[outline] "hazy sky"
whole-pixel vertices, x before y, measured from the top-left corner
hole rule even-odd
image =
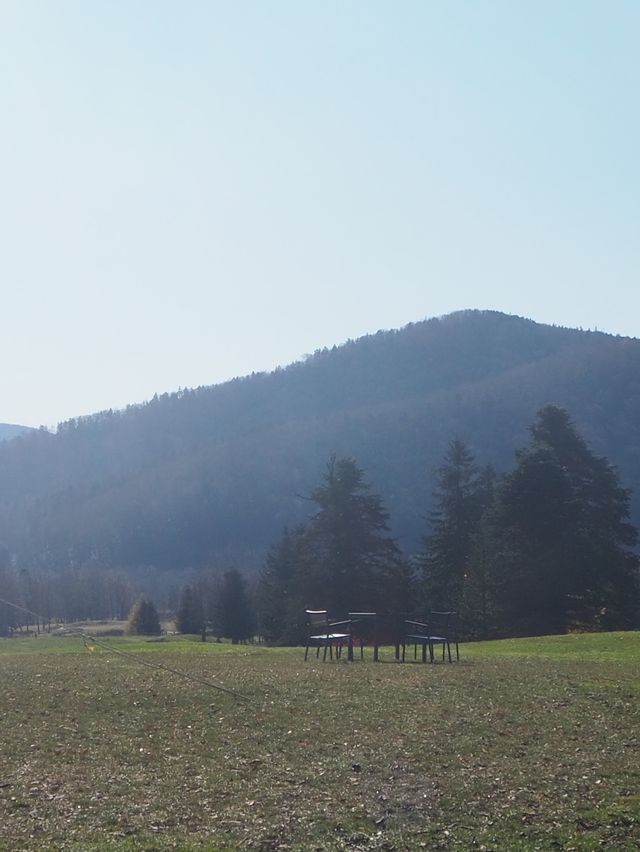
[[[2,290],[0,421],[51,425],[67,417],[147,399],[156,392],[209,383],[290,362],[322,346],[461,308],[491,308],[550,322],[640,336],[640,197],[640,2],[388,0],[253,0],[0,0],[0,279]]]

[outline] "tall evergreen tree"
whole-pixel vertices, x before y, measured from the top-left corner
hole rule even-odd
[[[516,468],[505,480],[499,495],[497,520],[500,533],[501,582],[498,592],[505,628],[513,632],[562,632],[573,626],[627,627],[636,623],[638,603],[638,559],[632,550],[638,535],[629,521],[629,491],[620,484],[617,472],[605,458],[594,455],[576,429],[567,412],[555,406],[547,406],[539,411],[531,430],[532,444],[518,452]]]
[[[191,586],[187,585],[182,590],[176,618],[176,625],[178,632],[186,634],[193,634],[202,632],[204,621],[204,615],[202,601]]]
[[[305,538],[311,560],[305,569],[304,586],[308,597],[306,606],[326,608],[337,614],[357,609],[369,608],[374,609],[384,606],[380,580],[382,573],[401,558],[399,548],[389,534],[389,516],[379,495],[373,493],[361,470],[353,459],[332,457],[327,466],[324,482],[312,491],[311,498],[319,508],[310,521]]]
[[[258,588],[258,604],[259,630],[267,642],[273,644],[293,644],[303,638],[305,626],[302,614],[305,608],[304,594],[301,589],[301,575],[307,562],[303,527],[293,532],[285,528],[281,539],[270,549],[260,576]]]
[[[126,632],[131,635],[158,635],[162,632],[157,610],[153,601],[141,597],[133,606],[129,614]]]
[[[425,599],[427,607],[432,610],[461,609],[465,580],[469,567],[481,508],[478,489],[478,474],[473,455],[465,442],[457,438],[450,442],[443,463],[436,472],[436,485],[434,491],[434,509],[430,516],[431,532],[423,541],[423,552],[419,560],[423,569]]]
[[[241,573],[233,567],[224,573],[219,590],[217,624],[221,635],[232,640],[233,644],[246,640],[254,636],[256,626],[255,611],[249,596],[246,583]]]
[[[470,636],[487,639],[495,627],[495,606],[496,582],[495,559],[495,524],[494,517],[495,495],[498,478],[494,469],[489,465],[479,472],[475,487],[477,512],[477,518],[471,538],[471,549],[463,586],[461,609],[466,633]]]

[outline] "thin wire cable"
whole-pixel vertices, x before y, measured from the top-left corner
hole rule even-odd
[[[143,660],[133,653],[117,649],[78,628],[71,628],[70,632],[82,637],[84,640],[103,648],[110,652],[149,668],[166,671],[182,678],[228,694],[245,701],[250,701],[248,696],[198,677],[188,674],[164,665]],[[27,608],[0,597],[0,602],[22,612],[30,614],[43,623],[51,622],[50,620]]]
[[[132,653],[118,649],[104,642],[89,634],[81,633],[80,635],[86,640],[114,654],[128,658],[136,662],[140,665],[169,672],[183,678],[229,694],[246,701],[250,700],[248,696],[198,677],[181,672],[171,667],[141,659],[140,657]]]
[[[50,623],[51,619],[43,616],[27,608],[6,600],[0,597],[0,603],[7,605],[14,608],[18,610],[29,614],[35,617],[39,622],[46,623]]]

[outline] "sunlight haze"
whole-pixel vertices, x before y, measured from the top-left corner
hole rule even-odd
[[[636,3],[383,2],[140,2],[128,3],[0,0],[0,106],[2,113],[0,203],[3,377],[0,422],[51,426],[69,417],[143,401],[155,394],[219,381],[291,362],[323,346],[463,308],[489,308],[552,323],[639,337],[640,204],[638,91],[640,6]]]

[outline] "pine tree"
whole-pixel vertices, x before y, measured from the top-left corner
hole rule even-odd
[[[300,588],[300,576],[307,562],[304,541],[304,529],[300,528],[293,532],[285,528],[282,537],[270,550],[259,579],[258,594],[259,609],[258,613],[260,633],[269,644],[294,644],[304,637],[305,625],[303,615],[305,604]]]
[[[395,542],[389,535],[389,516],[379,495],[373,493],[361,470],[353,459],[332,457],[328,463],[324,482],[312,492],[311,498],[319,508],[310,521],[305,538],[309,556],[303,587],[307,597],[306,607],[325,608],[336,614],[343,614],[351,610],[384,608],[381,578],[384,571],[399,560],[400,552]]]
[[[477,511],[477,518],[471,540],[471,548],[463,586],[462,602],[460,606],[466,634],[471,637],[487,639],[494,632],[496,619],[495,606],[496,591],[495,546],[496,539],[494,515],[495,497],[498,478],[494,469],[487,465],[479,474],[475,487]]]
[[[353,459],[330,457],[323,482],[312,491],[310,499],[318,506],[307,525],[292,532],[287,531],[269,553],[259,584],[259,604],[261,629],[268,641],[291,644],[303,640],[306,627],[303,615],[305,609],[327,609],[333,617],[345,615],[350,611],[374,611],[381,613],[396,614],[412,610],[415,600],[413,571],[389,533],[389,517],[381,499],[365,480],[364,474]]]
[[[423,539],[423,551],[419,561],[423,570],[425,601],[430,610],[459,610],[463,603],[465,581],[470,565],[478,523],[482,507],[479,497],[478,474],[473,455],[467,445],[457,437],[450,442],[443,463],[436,473],[436,486],[434,492],[434,509],[430,516],[431,533]]]
[[[156,607],[152,601],[141,597],[133,606],[129,614],[126,630],[126,633],[130,635],[160,635],[162,631]]]
[[[233,645],[246,640],[254,636],[256,623],[254,609],[250,600],[245,580],[237,569],[229,569],[224,573],[219,591],[217,623],[221,635],[232,640]]]
[[[532,444],[518,452],[516,468],[506,478],[499,494],[497,519],[500,532],[501,583],[498,591],[504,625],[509,631],[522,633],[561,632],[575,626],[627,627],[635,624],[638,607],[638,560],[632,550],[638,535],[629,521],[629,491],[620,484],[617,472],[605,458],[594,455],[576,429],[567,412],[555,406],[547,406],[540,411],[531,429]]]
[[[202,602],[200,598],[191,586],[187,585],[183,589],[181,593],[176,620],[176,625],[178,632],[186,634],[194,634],[202,632],[204,621],[204,616]]]

